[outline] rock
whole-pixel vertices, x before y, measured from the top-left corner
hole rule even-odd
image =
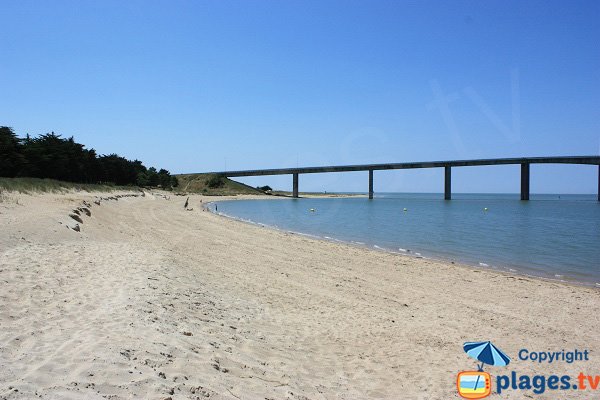
[[[77,232],[80,232],[80,228],[79,224],[75,224],[75,226],[73,227],[71,227],[71,229]]]
[[[188,336],[193,336],[192,332],[188,332],[184,331],[183,333],[182,331],[183,335]]]
[[[74,214],[70,214],[69,216],[76,221],[80,223],[83,223],[83,221],[79,215]]]
[[[88,208],[84,207],[82,207],[78,209],[80,210],[80,211],[84,213],[89,217],[91,216],[91,212]]]

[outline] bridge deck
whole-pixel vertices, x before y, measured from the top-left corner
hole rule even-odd
[[[361,171],[369,171],[369,199],[373,199],[373,171],[378,170],[410,169],[425,168],[445,168],[444,199],[451,200],[451,167],[501,165],[521,165],[521,200],[529,200],[530,174],[530,164],[575,164],[598,165],[598,201],[600,201],[600,156],[565,156],[563,157],[533,157],[465,160],[436,161],[428,162],[418,162],[375,164],[331,166],[251,170],[212,172],[227,177],[262,176],[291,174],[293,178],[293,197],[298,197],[298,174]]]
[[[269,169],[228,171],[212,172],[214,174],[219,174],[228,177],[259,176],[272,175],[298,174],[340,172],[385,170],[402,169],[432,168],[449,167],[495,165],[528,164],[575,164],[600,165],[600,156],[567,156],[563,157],[535,157],[513,158],[485,159],[418,162],[375,164],[308,167]]]

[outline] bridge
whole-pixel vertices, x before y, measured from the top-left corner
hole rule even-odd
[[[435,168],[444,168],[445,173],[444,188],[444,199],[451,200],[451,175],[453,167],[499,165],[521,165],[521,184],[520,188],[521,200],[529,200],[530,192],[530,164],[569,164],[598,165],[598,201],[600,201],[600,156],[564,156],[562,157],[532,157],[462,160],[418,162],[375,164],[331,166],[249,170],[211,172],[226,177],[262,176],[291,174],[293,178],[293,197],[298,198],[299,174],[338,172],[368,171],[368,187],[369,199],[373,199],[373,179],[374,171],[381,170]]]

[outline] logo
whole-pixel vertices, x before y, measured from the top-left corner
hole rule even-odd
[[[463,348],[468,355],[481,363],[478,367],[478,371],[463,371],[458,374],[456,382],[458,394],[465,399],[481,399],[487,397],[491,394],[492,380],[490,374],[482,370],[485,364],[496,366],[507,366],[510,362],[510,358],[497,347],[493,345],[489,340],[485,342],[468,342],[464,343]]]
[[[487,397],[491,394],[491,377],[489,373],[481,371],[463,371],[458,374],[457,379],[457,388],[460,396],[467,399],[481,399]]]

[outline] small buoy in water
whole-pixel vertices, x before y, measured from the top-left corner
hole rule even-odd
[[[485,206],[483,210],[485,211],[488,211],[488,208],[486,207]]]
[[[403,210],[404,212],[408,211],[407,208],[404,208]]]
[[[313,208],[309,209],[310,212],[314,212],[317,211]]]

